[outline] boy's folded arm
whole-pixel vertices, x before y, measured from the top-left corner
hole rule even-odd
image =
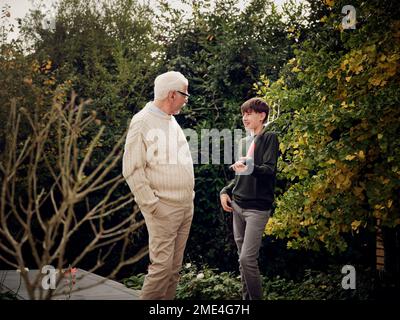
[[[235,185],[235,179],[232,179],[230,183],[221,190],[220,195],[224,194],[228,194],[231,198],[232,196],[232,192]]]
[[[273,163],[264,163],[261,165],[254,165],[254,169],[252,173],[252,175],[257,175],[255,176],[262,175],[271,175],[275,174],[276,168],[275,164]]]
[[[254,164],[254,168],[252,174],[252,175],[256,176],[263,175],[272,175],[276,173],[277,162],[279,150],[279,143],[276,134],[271,134],[267,139],[265,143],[266,147],[263,157],[263,163],[259,165]]]

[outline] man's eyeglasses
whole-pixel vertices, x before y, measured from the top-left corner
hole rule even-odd
[[[177,92],[184,96],[188,98],[190,97],[190,94],[177,90]]]

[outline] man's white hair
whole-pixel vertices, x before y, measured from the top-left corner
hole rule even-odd
[[[170,71],[157,76],[154,82],[154,100],[160,100],[165,99],[168,95],[169,91],[179,90],[183,90],[183,86],[188,86],[188,80],[179,72],[174,71]]]

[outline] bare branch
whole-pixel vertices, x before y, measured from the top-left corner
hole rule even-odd
[[[113,278],[122,267],[136,262],[147,254],[147,247],[126,260],[129,236],[143,226],[144,220],[136,221],[137,207],[128,215],[119,213],[134,202],[130,191],[117,197],[118,188],[124,183],[122,174],[111,174],[122,157],[122,145],[126,136],[126,131],[94,169],[87,169],[95,150],[106,129],[103,125],[87,143],[85,150],[81,150],[82,130],[94,124],[94,115],[84,116],[84,110],[89,101],[75,105],[76,94],[72,94],[69,104],[63,107],[56,103],[40,118],[32,117],[26,109],[17,114],[16,101],[10,107],[7,129],[10,134],[7,138],[4,155],[0,156],[0,177],[1,181],[0,204],[0,259],[12,267],[22,270],[21,275],[31,299],[51,299],[54,290],[44,291],[41,287],[41,280],[43,276],[40,272],[32,279],[23,271],[27,262],[27,252],[32,255],[36,264],[39,269],[46,265],[53,265],[60,270],[72,265],[76,266],[92,251],[99,255],[90,270],[96,270],[105,264],[109,255],[114,254],[116,244],[122,242],[123,249],[119,251],[118,265],[112,271]],[[74,257],[66,256],[71,246],[77,244],[72,242],[73,236],[78,236],[85,240],[78,244],[81,248]],[[20,130],[23,122],[29,133],[24,137]],[[63,278],[59,277],[57,286]]]

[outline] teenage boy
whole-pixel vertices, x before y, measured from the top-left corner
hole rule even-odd
[[[247,300],[257,300],[262,299],[262,289],[260,273],[257,260],[265,227],[271,214],[274,195],[279,147],[278,137],[275,133],[267,131],[264,125],[268,117],[269,108],[266,102],[259,98],[253,98],[243,103],[241,107],[242,120],[246,130],[251,134],[240,141],[241,158],[230,167],[235,171],[235,179],[220,192],[221,205],[225,211],[233,213],[233,229],[234,237],[238,250],[242,287],[242,299]]]

